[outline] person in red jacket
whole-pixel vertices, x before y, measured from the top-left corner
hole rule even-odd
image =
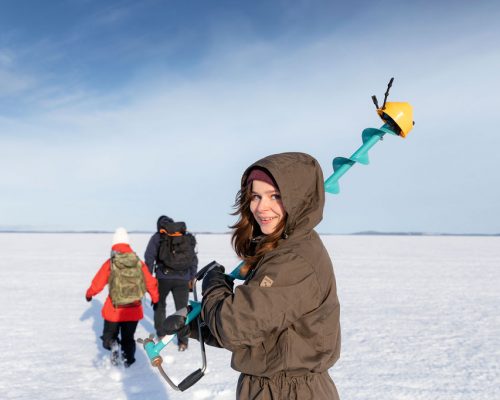
[[[109,293],[101,312],[104,319],[103,335],[101,337],[104,349],[111,350],[115,344],[119,344],[124,358],[124,366],[128,367],[135,362],[135,349],[136,347],[134,337],[138,322],[143,318],[143,310],[141,301],[139,300],[132,303],[118,306],[115,307]],[[107,259],[103,264],[93,279],[91,284],[86,293],[86,300],[91,301],[93,296],[101,292],[109,281],[111,273],[111,259]],[[123,228],[118,228],[114,233],[112,245],[112,254],[117,253],[134,253],[129,244],[129,239],[127,231]],[[157,281],[150,273],[145,263],[141,261],[146,291],[150,294],[153,303],[157,303],[159,299]]]

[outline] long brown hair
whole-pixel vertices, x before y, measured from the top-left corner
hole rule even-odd
[[[233,231],[232,236],[232,245],[237,255],[241,258],[245,265],[240,271],[241,276],[245,276],[247,272],[255,267],[264,254],[276,248],[284,233],[287,219],[287,215],[285,212],[285,216],[278,224],[275,231],[268,235],[263,235],[250,209],[250,204],[252,197],[252,182],[246,185],[237,193],[234,206],[236,211],[230,215],[239,215],[238,221],[230,227]],[[261,236],[260,240],[253,240]]]

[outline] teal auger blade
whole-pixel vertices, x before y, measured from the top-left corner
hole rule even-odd
[[[331,176],[326,179],[324,184],[326,192],[333,194],[338,194],[340,190],[338,181],[355,163],[359,163],[365,165],[369,164],[368,152],[377,142],[381,140],[386,133],[397,135],[386,123],[380,129],[372,128],[367,128],[362,131],[362,139],[363,143],[349,158],[343,157],[337,157],[333,159],[332,164],[334,172]]]

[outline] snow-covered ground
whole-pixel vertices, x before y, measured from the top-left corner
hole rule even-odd
[[[330,371],[343,400],[392,399],[500,399],[500,237],[324,236],[324,242],[333,258],[342,310],[341,317],[343,339],[341,359]],[[174,392],[151,367],[141,347],[136,350],[137,363],[127,370],[110,366],[107,352],[102,350],[99,337],[102,329],[101,307],[106,295],[105,291],[88,304],[83,296],[93,276],[109,253],[111,234],[0,234],[1,263],[0,270],[1,335],[0,350],[0,398],[25,400],[60,399],[84,400],[101,399],[233,399],[238,374],[230,368],[230,353],[221,349],[207,348],[208,370],[204,378],[184,393]],[[237,264],[226,235],[198,235],[200,266],[214,259],[231,268]],[[172,346],[164,353],[165,367],[173,379],[181,379],[202,364],[196,341],[191,341],[188,352],[180,353]],[[152,312],[148,300],[144,300],[146,317],[140,322],[136,337],[143,337],[153,331]],[[131,235],[131,246],[142,256],[149,235]]]

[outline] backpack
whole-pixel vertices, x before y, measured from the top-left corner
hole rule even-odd
[[[144,295],[146,291],[144,276],[142,270],[142,264],[139,258],[136,254],[131,252],[127,253],[121,253],[112,251],[110,261],[111,272],[108,283],[109,287],[109,294],[114,307],[130,305],[134,305],[140,301]]]
[[[196,239],[192,234],[186,231],[186,226],[184,222],[170,222],[161,226],[159,232],[161,237],[157,260],[164,266],[164,273],[168,273],[171,270],[181,272],[186,270],[197,263],[197,258],[195,249],[196,245]]]

